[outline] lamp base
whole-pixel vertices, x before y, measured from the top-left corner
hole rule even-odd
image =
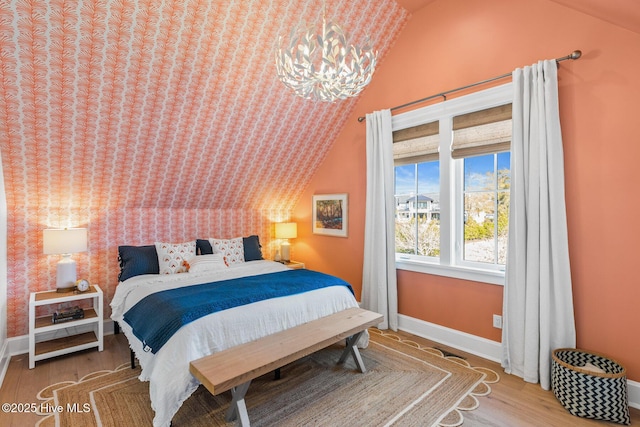
[[[290,245],[287,241],[281,245],[281,260],[287,262],[291,261],[290,260]]]
[[[57,264],[57,268],[56,291],[60,293],[65,293],[73,291],[75,289],[76,275],[76,262],[70,258],[70,254],[69,256],[64,256]]]

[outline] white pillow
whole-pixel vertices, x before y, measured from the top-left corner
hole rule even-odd
[[[187,260],[194,256],[196,252],[196,240],[188,242],[180,243],[173,243],[155,242],[156,249],[158,257],[159,269],[159,274],[168,274],[183,273],[188,271],[187,267],[183,265],[183,261]]]
[[[214,254],[210,254],[197,256],[193,257],[188,260],[189,266],[189,272],[192,273],[211,271],[223,270],[229,267],[225,264],[224,256],[222,253],[218,253]]]
[[[237,238],[229,239],[223,239],[209,238],[214,253],[221,253],[225,256],[226,263],[230,266],[237,263],[241,263],[245,262],[244,257],[244,248],[242,236]]]

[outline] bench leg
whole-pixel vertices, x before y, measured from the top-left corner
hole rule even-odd
[[[348,338],[346,343],[346,347],[343,352],[338,362],[338,364],[344,363],[349,355],[352,356],[357,366],[362,373],[366,373],[366,369],[362,360],[361,356],[357,347],[357,343],[364,332],[364,330]]]
[[[232,401],[226,415],[226,421],[230,422],[237,419],[238,421],[238,425],[242,427],[249,427],[250,424],[244,398],[252,380],[249,381],[231,389]]]

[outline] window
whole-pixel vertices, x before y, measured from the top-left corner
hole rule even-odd
[[[439,161],[433,161],[399,166],[395,167],[395,190],[396,212],[395,224],[396,240],[396,253],[411,254],[428,257],[438,257],[440,252],[439,197]]]
[[[503,284],[507,239],[510,178],[511,104],[511,83],[395,116],[392,123],[394,132],[396,261],[397,268],[499,284]]]
[[[394,132],[393,138],[394,142],[395,180],[395,199],[396,213],[395,218],[396,252],[426,257],[438,257],[440,252],[439,197],[440,189],[439,183],[440,177],[438,154],[439,140],[439,129],[438,122],[433,122]]]
[[[480,263],[490,265],[504,266],[506,262],[506,251],[508,231],[510,168],[510,152],[504,152],[471,157],[463,159],[464,179],[463,191],[464,205],[464,221],[462,261]]]

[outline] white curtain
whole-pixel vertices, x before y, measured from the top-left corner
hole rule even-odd
[[[390,109],[366,114],[366,146],[367,168],[366,204],[364,246],[362,301],[363,308],[377,312],[385,316],[384,321],[377,327],[397,331],[398,322],[397,309],[397,284],[395,264],[395,240],[394,167],[392,147],[393,141]]]
[[[522,377],[527,382],[540,383],[543,389],[549,390],[551,377],[551,353],[557,347],[575,347],[575,328],[564,191],[564,159],[558,107],[557,67],[555,61],[549,59],[512,73],[514,87],[510,214],[509,219],[509,234],[504,295],[502,345],[503,350],[502,365],[507,373]]]

